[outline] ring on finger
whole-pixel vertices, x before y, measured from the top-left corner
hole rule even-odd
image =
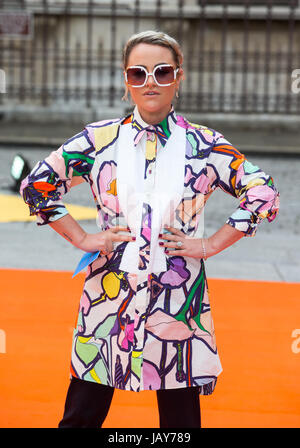
[[[178,246],[176,247],[182,247],[183,244],[182,241],[177,241],[176,245]]]

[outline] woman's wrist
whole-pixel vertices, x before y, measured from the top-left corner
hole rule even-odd
[[[83,244],[87,234],[85,231],[69,213],[63,217],[53,222],[48,224],[59,234],[73,245],[80,249]]]
[[[87,243],[88,233],[87,233],[84,231],[80,236],[80,237],[77,241],[73,243],[78,249],[86,251],[86,247]]]
[[[216,254],[218,251],[213,245],[213,239],[210,237],[206,238],[202,238],[200,243],[201,247],[202,257],[205,261],[206,260]]]

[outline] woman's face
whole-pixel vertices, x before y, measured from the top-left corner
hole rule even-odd
[[[152,76],[149,76],[146,84],[142,87],[133,87],[126,84],[133,101],[137,106],[140,114],[145,121],[150,124],[156,124],[163,120],[169,112],[176,90],[178,90],[183,73],[181,68],[177,74],[176,80],[172,85],[166,86],[158,86]],[[141,66],[145,67],[148,73],[152,73],[156,66],[162,64],[170,64],[176,69],[176,64],[172,52],[168,48],[157,45],[153,45],[140,43],[131,50],[128,60],[127,68],[131,66]]]

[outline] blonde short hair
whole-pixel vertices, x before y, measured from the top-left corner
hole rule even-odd
[[[168,48],[172,53],[177,67],[181,67],[183,60],[183,54],[180,46],[178,42],[173,38],[167,34],[163,32],[157,31],[153,31],[149,30],[132,35],[127,42],[123,50],[123,66],[125,70],[128,63],[129,56],[132,49],[137,45],[141,43],[146,43],[146,44],[162,46]]]

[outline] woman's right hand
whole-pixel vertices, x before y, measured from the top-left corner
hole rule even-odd
[[[86,232],[80,225],[70,214],[67,214],[54,222],[50,222],[49,225],[58,233],[76,247],[87,252],[95,252],[102,251],[103,254],[107,254],[113,251],[113,242],[128,242],[135,241],[135,237],[130,235],[130,230],[126,227],[117,226],[109,228],[108,230],[92,234]],[[119,232],[127,232],[127,235],[117,233]]]
[[[135,241],[136,237],[129,235],[120,234],[117,232],[130,232],[127,227],[116,226],[95,234],[84,233],[83,237],[78,243],[77,247],[84,251],[89,252],[95,252],[100,251],[104,256],[112,252],[114,248],[113,245],[114,242],[128,242]]]

